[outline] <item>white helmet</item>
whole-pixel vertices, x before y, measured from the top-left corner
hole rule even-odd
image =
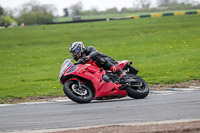
[[[80,59],[82,56],[83,51],[84,53],[85,47],[83,43],[83,42],[75,42],[71,44],[69,48],[69,50],[72,56],[72,58],[76,60],[77,62],[79,58]]]

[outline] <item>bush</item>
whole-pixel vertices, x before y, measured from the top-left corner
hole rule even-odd
[[[1,26],[5,26],[6,23],[8,26],[12,24],[12,23],[16,23],[17,24],[16,20],[13,19],[13,18],[6,16],[1,16],[0,19],[0,24]]]
[[[37,13],[33,13],[29,12],[30,13],[25,13],[20,16],[17,20],[19,24],[24,23],[28,25],[39,24],[44,24],[50,22],[52,22],[53,18],[53,15],[50,13],[46,13],[46,14],[38,12]]]

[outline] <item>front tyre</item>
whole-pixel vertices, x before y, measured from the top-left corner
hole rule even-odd
[[[137,87],[129,87],[131,86],[127,87],[126,88],[128,95],[129,96],[136,99],[142,99],[146,97],[147,95],[148,97],[149,92],[149,88],[145,80],[144,81],[141,77],[135,76],[133,77],[138,79],[136,80],[139,80],[141,82],[141,86]]]
[[[89,103],[93,98],[93,94],[90,88],[85,85],[81,83],[81,88],[78,87],[78,81],[72,80],[70,81],[68,81],[64,83],[63,90],[66,96],[72,100],[73,101],[79,103]]]

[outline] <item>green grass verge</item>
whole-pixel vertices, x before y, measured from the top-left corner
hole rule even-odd
[[[21,98],[46,95],[58,95],[63,94],[62,87],[59,83],[58,78],[58,74],[62,63],[66,58],[70,58],[68,51],[69,44],[75,41],[83,41],[87,46],[92,45],[100,51],[117,60],[133,60],[133,65],[140,71],[139,75],[143,77],[149,85],[161,83],[172,83],[190,80],[191,79],[200,79],[200,22],[200,15],[186,15],[184,16],[177,16],[167,17],[124,20],[120,20],[105,22],[79,23],[71,24],[33,26],[21,28],[0,29],[0,101],[5,98],[12,97]]]

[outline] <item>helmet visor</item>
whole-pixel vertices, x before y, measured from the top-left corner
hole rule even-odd
[[[73,59],[78,60],[79,59],[81,55],[81,51],[80,47],[78,47],[73,51],[71,52]]]
[[[73,58],[74,58],[79,54],[75,51],[71,52]]]

